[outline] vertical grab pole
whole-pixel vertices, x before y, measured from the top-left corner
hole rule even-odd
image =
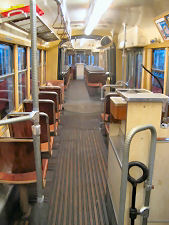
[[[123,23],[124,33],[124,43],[123,47],[122,60],[122,81],[126,81],[124,80],[124,76],[125,72],[124,74],[125,69],[126,55],[125,49],[126,45],[126,25],[127,24]]]
[[[30,8],[31,14],[30,12],[31,24],[31,37],[32,57],[32,89],[33,107],[33,111],[37,112],[34,122],[34,124],[32,127],[33,138],[34,148],[35,161],[37,180],[37,197],[38,195],[37,201],[39,204],[43,202],[44,196],[43,197],[42,178],[42,167],[41,162],[40,143],[40,134],[39,115],[39,110],[38,91],[39,93],[38,85],[37,66],[37,40],[36,21],[36,0],[30,0]]]

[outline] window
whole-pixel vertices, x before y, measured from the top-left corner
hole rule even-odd
[[[136,88],[141,88],[142,76],[142,65],[141,67],[142,63],[142,51],[138,52],[136,54]]]
[[[85,63],[85,56],[84,52],[78,52],[77,54],[76,52],[75,59],[75,63]]]
[[[23,47],[18,47],[18,84],[19,100],[19,104],[21,104],[26,97],[26,72],[27,74],[26,65],[26,49]]]
[[[165,49],[154,49],[153,52],[153,60],[152,71],[155,76],[159,79],[163,87],[164,85],[164,73],[165,57]],[[153,92],[157,92],[161,93],[161,89],[160,86],[157,81],[153,76],[152,79],[152,90]]]
[[[94,66],[99,66],[99,53],[94,53]]]
[[[13,63],[13,54],[12,47],[8,45],[2,44],[0,44],[0,119],[4,118],[8,113],[14,109],[14,82]]]
[[[94,56],[92,54],[91,59],[91,65],[94,65]]]
[[[72,64],[72,55],[69,55],[68,58],[68,65],[71,66]]]
[[[91,65],[91,56],[89,54],[88,59],[88,65]]]
[[[142,74],[142,66],[141,68],[142,60],[142,49],[135,49],[127,52],[126,72],[126,80],[128,83],[130,88],[141,88]]]

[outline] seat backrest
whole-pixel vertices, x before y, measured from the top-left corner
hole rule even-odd
[[[88,82],[91,83],[102,83],[103,86],[106,82],[107,77],[105,73],[106,72],[97,72],[99,73],[95,72],[91,73],[93,72],[89,73],[88,74]]]
[[[105,96],[104,105],[104,113],[106,114],[110,114],[110,97],[114,97],[119,95],[118,94],[113,92],[112,94],[111,92],[109,93]]]
[[[9,126],[10,136],[14,138],[32,138],[32,128],[33,122],[28,120],[26,121],[25,121],[14,123],[7,125]],[[43,143],[48,142],[49,138],[50,138],[49,127],[48,120],[48,116],[46,115],[41,115],[40,113],[40,121],[39,121],[41,128],[40,142]],[[12,118],[22,116],[18,114],[12,115],[14,114],[8,114],[8,118]]]
[[[64,91],[64,80],[56,80],[54,81],[46,81],[46,86],[57,86],[61,87],[63,93]]]
[[[55,103],[51,100],[39,100],[39,111],[42,112],[46,113],[48,115],[49,119],[49,125],[57,123],[56,122],[55,106]],[[24,100],[23,104],[24,108],[24,111],[27,112],[31,112],[33,109],[33,104],[32,100]]]
[[[42,86],[44,87],[39,87],[39,90],[42,91],[56,92],[58,95],[59,100],[59,104],[62,104],[62,91],[61,87],[57,86]]]
[[[54,101],[55,105],[55,109],[57,113],[59,110],[59,105],[58,94],[55,92],[44,91],[40,91],[39,94],[39,99],[46,99]]]
[[[0,172],[11,174],[26,173],[35,171],[35,162],[34,153],[33,140],[31,139],[22,139],[4,138],[0,138]]]
[[[35,163],[34,150],[33,139],[28,139],[4,138],[0,138],[0,183],[13,184],[26,184],[35,183],[37,180]],[[42,176],[44,182],[46,179],[47,170],[48,166],[48,159],[43,159],[41,160],[42,164]]]

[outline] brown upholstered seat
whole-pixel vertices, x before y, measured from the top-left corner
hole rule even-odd
[[[85,70],[85,80],[87,85],[91,87],[100,87],[106,84],[106,81],[107,77],[104,71],[90,71],[86,69]]]
[[[40,122],[39,122],[41,126],[40,145],[41,152],[45,152],[50,154],[48,155],[52,155],[53,139],[53,137],[50,137],[49,119],[47,114],[43,113],[40,113]],[[33,122],[28,120],[26,121],[25,121],[14,123],[7,125],[9,126],[10,136],[14,138],[32,138],[32,128]],[[8,114],[8,118],[18,117],[22,115],[22,113],[17,113],[13,114]]]
[[[55,92],[41,91],[39,93],[39,99],[46,99],[54,101],[55,105],[56,119],[58,119],[59,121],[60,116],[59,107],[58,94]]]
[[[50,100],[39,100],[39,111],[42,112],[46,113],[48,115],[49,119],[50,130],[52,133],[53,131],[56,136],[57,133],[57,127],[58,123],[56,123],[56,118],[55,105],[54,101]],[[27,112],[31,112],[33,109],[33,104],[32,100],[24,100],[23,104],[24,108],[24,111]]]
[[[72,73],[70,69],[69,67],[69,69],[65,74],[64,79],[64,83],[65,89],[67,89],[70,83],[70,81],[72,78]]]
[[[105,97],[104,102],[104,119],[103,120],[107,122],[110,122],[110,97],[115,96],[113,97],[118,96],[118,95],[113,92],[111,93],[112,92],[108,93]]]
[[[39,94],[39,99],[46,99],[54,101],[55,105],[56,118],[59,122],[60,120],[60,114],[59,107],[58,94],[56,92],[40,91]]]
[[[59,104],[59,110],[63,109],[62,108],[62,102],[63,104],[62,99],[62,91],[61,87],[57,86],[42,86],[44,87],[39,87],[39,90],[42,91],[56,92],[58,94]]]
[[[58,80],[50,81],[50,80],[46,82],[46,86],[57,86],[61,87],[62,91],[62,104],[64,101],[64,80]]]
[[[4,138],[0,138],[0,183],[13,184],[24,184],[35,183],[36,181],[36,175],[35,164],[34,151],[33,140],[31,139],[24,139]],[[43,159],[42,161],[43,181],[45,181],[48,164],[48,160],[47,159]]]

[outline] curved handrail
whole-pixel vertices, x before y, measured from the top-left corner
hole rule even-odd
[[[27,13],[20,9],[16,10],[13,10],[8,13],[8,17],[12,16],[11,15],[11,14],[16,13],[24,14],[25,16],[26,17],[27,17]]]
[[[28,120],[34,120],[34,118],[35,118],[38,113],[39,115],[39,112],[35,111],[33,111],[29,113],[25,113],[25,116],[20,116],[22,117],[8,119],[2,120],[0,122],[0,126],[5,125],[7,125],[13,123],[20,122]]]
[[[154,164],[156,147],[156,143],[157,135],[155,127],[151,125],[148,125],[144,126],[139,126],[132,129],[127,136],[125,140],[124,148],[124,152],[122,166],[121,186],[120,191],[120,204],[119,208],[118,225],[124,225],[124,216],[125,208],[126,194],[127,186],[128,166],[129,154],[130,146],[131,142],[134,136],[139,132],[146,130],[150,130],[151,134],[151,142],[150,149],[148,166],[149,172],[149,176],[146,183],[146,191],[144,205],[148,207],[149,205],[150,194],[152,186],[152,180]],[[143,218],[143,224],[146,224],[147,218]]]
[[[102,86],[101,89],[101,100],[102,102],[105,98],[104,97],[104,91],[106,87],[119,88],[124,86],[125,85],[127,88],[127,85],[124,81],[123,83],[125,84],[122,85],[116,84],[118,83],[114,84],[107,84]],[[119,82],[119,81],[118,80],[118,82]],[[121,81],[120,80],[120,82],[121,82]]]

